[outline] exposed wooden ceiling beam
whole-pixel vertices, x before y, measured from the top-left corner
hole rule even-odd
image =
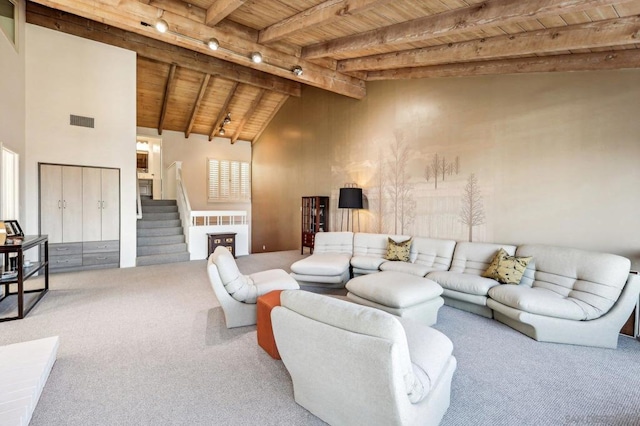
[[[209,141],[213,140],[215,135],[218,130],[220,124],[229,111],[228,110],[230,104],[234,97],[238,87],[238,83],[234,83],[226,99],[224,104],[221,109],[215,122],[213,123],[212,130],[209,137]]]
[[[206,13],[205,24],[211,26],[215,25],[225,18],[235,10],[244,4],[247,0],[214,0],[212,5],[207,9]]]
[[[301,93],[301,87],[299,83],[219,59],[197,53],[187,49],[93,21],[72,14],[51,9],[31,2],[27,2],[27,22],[69,34],[116,46],[137,52],[139,56],[167,63],[177,63],[180,67],[207,74],[224,77],[229,80],[251,85],[291,96],[299,97]]]
[[[640,43],[640,17],[621,18],[529,32],[495,37],[432,47],[344,60],[338,62],[338,69],[342,71],[365,70],[376,70],[422,66],[520,56],[543,53],[549,53],[588,48],[607,47]]]
[[[589,71],[640,68],[640,49],[633,49],[610,52],[606,52],[571,54],[538,57],[518,58],[502,60],[473,62],[398,69],[375,71],[368,72],[368,81],[379,80],[410,79],[448,77],[460,77],[482,75],[491,75],[524,73]]]
[[[260,31],[259,38],[259,43],[267,43],[276,41],[286,37],[300,30],[308,30],[313,27],[333,22],[343,17],[366,11],[382,4],[388,3],[391,0],[328,0],[288,18],[271,25]]]
[[[231,144],[234,144],[238,139],[244,127],[250,118],[255,112],[258,108],[265,94],[265,90],[261,90],[256,97],[255,97],[246,113],[245,113],[232,138],[231,139]]]
[[[566,14],[613,4],[621,3],[621,0],[535,0],[531,1],[509,0],[494,0],[408,21],[350,36],[339,38],[305,47],[302,52],[302,58],[315,58],[340,54],[371,48],[382,44],[387,45],[404,44],[422,41],[444,36],[449,36],[470,31],[479,31],[487,28],[562,14]]]
[[[171,64],[169,75],[168,75],[164,94],[162,107],[158,125],[158,134],[162,135],[163,128],[170,95],[172,93],[175,82],[175,78],[176,64]]]
[[[256,134],[252,141],[252,144],[256,142],[260,137],[269,124],[278,112],[286,102],[289,98],[288,96],[283,96],[283,97],[280,101],[276,106],[269,116],[264,122],[262,126]]]
[[[118,7],[113,7],[95,0],[37,0],[38,3],[91,19],[163,41],[169,41],[173,44],[210,56],[216,57],[288,79],[305,83],[329,91],[357,99],[363,98],[367,92],[363,81],[269,47],[239,37],[217,28],[212,28],[179,15],[167,11],[163,11],[162,18],[169,23],[170,31],[163,34],[156,31],[153,27],[142,25],[142,22],[149,24],[156,21],[158,14],[158,8],[143,4],[136,0],[122,0]],[[205,41],[216,37],[224,48],[213,51],[206,46]],[[250,61],[249,54],[254,51],[262,52],[264,61],[258,65]],[[296,76],[289,70],[297,64],[303,67],[305,73],[301,76]]]
[[[192,129],[195,122],[196,116],[200,107],[200,105],[205,93],[209,82],[210,76],[208,73],[203,76],[203,80],[200,87],[199,92],[190,117],[188,125],[185,131],[185,138],[189,138]]]

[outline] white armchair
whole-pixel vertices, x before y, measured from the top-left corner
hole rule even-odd
[[[256,303],[257,297],[274,290],[300,289],[298,283],[285,271],[281,269],[275,269],[259,272],[249,275],[241,274],[232,255],[226,248],[218,246],[208,259],[207,270],[211,285],[224,313],[227,328],[231,328],[256,324]]]
[[[438,425],[449,406],[451,380],[456,367],[456,359],[452,356],[453,345],[445,335],[420,323],[396,317],[383,311],[334,298],[304,291],[286,291],[281,294],[281,306],[275,307],[271,314],[274,335],[279,352],[285,366],[291,375],[296,402],[330,425]]]

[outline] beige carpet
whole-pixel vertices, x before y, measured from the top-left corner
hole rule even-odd
[[[57,335],[61,337],[58,357],[34,414],[31,426],[52,425],[318,425],[323,423],[294,402],[290,378],[282,363],[272,359],[256,345],[255,326],[226,330],[222,313],[206,276],[205,260],[145,267],[52,275],[50,292],[24,320],[0,323],[0,345]],[[453,380],[452,403],[442,425],[640,425],[640,342],[622,336],[617,350],[539,343],[497,322],[444,306],[440,311],[437,327],[453,340],[458,367]],[[239,258],[238,263],[245,273],[277,266],[286,267],[301,256],[298,252],[260,254]]]

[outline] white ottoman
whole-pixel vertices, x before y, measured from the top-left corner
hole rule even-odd
[[[400,317],[411,318],[430,326],[436,323],[439,308],[445,303],[441,295],[443,291],[442,287],[435,282],[426,278],[395,271],[383,271],[383,272],[365,275],[351,279],[346,285],[348,291],[347,297],[356,303],[380,309]]]

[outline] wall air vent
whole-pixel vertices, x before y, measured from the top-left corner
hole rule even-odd
[[[75,126],[79,126],[83,127],[94,128],[94,118],[74,115],[70,115],[70,125]]]

